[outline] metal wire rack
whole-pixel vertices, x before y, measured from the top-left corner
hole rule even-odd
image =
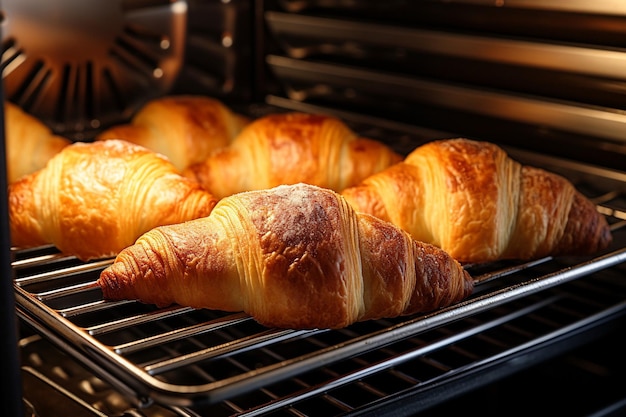
[[[369,394],[356,395],[359,400],[400,396],[403,390],[411,391],[413,399],[437,386],[446,385],[459,376],[486,367],[545,342],[570,335],[599,322],[610,321],[626,313],[626,283],[623,278],[626,261],[626,174],[510,148],[506,150],[516,159],[555,171],[569,178],[581,192],[591,198],[610,223],[614,237],[613,245],[595,256],[546,258],[526,262],[506,261],[482,265],[465,265],[477,282],[474,294],[461,303],[426,314],[358,323],[341,330],[287,330],[264,328],[245,314],[177,307],[161,308],[133,301],[107,302],[94,284],[111,259],[85,263],[59,253],[54,246],[12,251],[17,313],[24,321],[62,349],[89,365],[96,373],[133,398],[140,407],[155,403],[181,407],[216,407],[227,414],[244,412],[255,415],[307,403],[308,399],[358,387]],[[396,123],[375,124],[373,119],[342,112],[340,116],[358,131],[382,138],[407,136],[406,143],[419,143],[419,133]],[[384,375],[399,385],[390,395],[385,384],[369,387],[364,381]],[[292,103],[292,110],[317,111],[314,106]],[[481,351],[464,347],[488,341],[495,342]],[[406,367],[421,369],[416,377]],[[277,97],[269,103],[285,105]],[[532,323],[529,330],[517,323]],[[507,336],[489,336],[497,331]],[[245,400],[254,392],[255,401]],[[351,411],[359,405],[345,405]],[[221,415],[215,409],[210,415]]]

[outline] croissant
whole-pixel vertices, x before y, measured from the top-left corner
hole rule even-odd
[[[457,261],[435,246],[415,241],[405,232],[389,223],[368,215],[356,213],[338,193],[309,184],[281,185],[271,189],[239,193],[220,200],[209,216],[181,224],[159,227],[148,232],[119,254],[111,265],[102,271],[96,284],[101,288],[105,299],[133,299],[161,306],[173,304],[226,311],[245,311],[260,323],[269,327],[302,329],[311,328],[341,328],[358,321],[426,312],[458,302],[470,295],[473,289],[473,280]]]
[[[215,149],[227,146],[249,121],[247,117],[235,113],[218,100],[209,97],[190,95],[160,97],[149,102],[136,113],[129,124],[117,125],[109,128],[98,135],[96,140],[122,139],[145,147],[166,156],[181,172],[190,165],[201,162]]]
[[[366,179],[359,185],[344,190],[342,194],[355,209],[391,222],[410,233],[416,239],[436,245],[461,262],[487,262],[502,259],[530,259],[548,256],[591,254],[608,246],[613,238],[606,220],[597,210],[594,204],[574,188],[572,183],[559,175],[537,168],[520,164],[509,157],[503,149],[491,143],[458,138],[430,142],[417,148],[408,155],[404,161]]]
[[[44,167],[50,158],[66,146],[72,143],[69,139],[56,135],[40,120],[24,111],[16,105],[8,101],[4,101],[6,152],[7,150],[7,182],[11,183],[24,176]]]
[[[359,137],[340,120],[329,116],[293,112],[284,114],[272,114],[259,118],[247,126],[228,147],[216,151],[201,163],[193,165],[183,174],[195,179],[219,198],[243,191],[257,190],[301,182],[319,186],[337,191],[359,182],[366,177],[402,160],[401,156],[384,144],[375,140]]]
[[[9,186],[9,214],[11,238],[14,246],[22,248],[53,244],[63,253],[74,255],[81,260],[87,260],[114,256],[122,249],[131,244],[143,233],[156,226],[174,223],[208,215],[218,201],[196,183],[180,175],[166,158],[143,147],[119,140],[88,143],[77,142],[65,148],[51,159],[45,167],[20,179]]]

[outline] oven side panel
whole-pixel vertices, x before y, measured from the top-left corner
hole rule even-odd
[[[517,146],[621,169],[626,155],[626,120],[624,94],[626,83],[626,10],[610,1],[564,3],[557,1],[531,2],[526,1],[498,2],[472,0],[435,1],[395,1],[392,8],[380,2],[267,1],[263,16],[267,39],[264,59],[269,79],[275,82],[269,99],[296,108],[307,105],[383,118],[427,129],[425,139],[432,139],[436,136],[466,136]]]
[[[22,415],[22,385],[15,382],[21,380],[19,352],[17,348],[18,340],[17,319],[15,313],[15,301],[13,283],[12,255],[10,241],[8,214],[8,194],[6,191],[0,194],[0,309],[0,329],[2,330],[1,357],[0,369],[2,369],[3,385],[0,396],[0,401],[3,411],[2,415]],[[7,173],[5,150],[5,137],[4,108],[2,104],[0,115],[0,173]],[[0,175],[0,188],[4,190],[8,188],[6,175]],[[0,97],[4,91],[0,83]]]

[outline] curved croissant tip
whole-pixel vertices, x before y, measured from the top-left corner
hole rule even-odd
[[[95,283],[101,290],[105,299],[118,299],[122,298],[121,292],[123,279],[121,277],[125,277],[124,263],[113,263],[113,264],[104,269]]]
[[[600,233],[600,235],[595,242],[595,244],[589,247],[582,249],[585,251],[584,254],[593,254],[606,249],[609,248],[613,241],[613,236],[609,227],[608,229],[603,229]]]
[[[473,276],[466,270],[464,270],[465,275],[464,278],[464,290],[462,294],[463,294],[461,299],[464,299],[468,297],[472,294],[473,294],[476,284],[476,282]]]

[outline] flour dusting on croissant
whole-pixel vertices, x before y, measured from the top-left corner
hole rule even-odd
[[[435,246],[415,241],[404,231],[372,216],[356,213],[340,195],[330,190],[306,184],[294,184],[264,190],[239,193],[221,200],[209,216],[180,224],[155,228],[139,238],[135,244],[122,251],[111,265],[102,272],[98,282],[106,299],[134,299],[163,306],[175,303],[186,306],[231,311],[244,311],[266,326],[289,328],[342,328],[357,321],[425,312],[453,304],[469,296],[473,288],[473,280],[457,261]]]

